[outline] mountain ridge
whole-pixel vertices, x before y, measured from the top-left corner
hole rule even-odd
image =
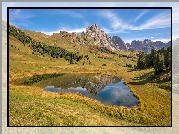
[[[130,51],[136,50],[140,50],[148,53],[151,52],[152,49],[154,49],[158,50],[164,47],[166,48],[170,46],[171,45],[171,41],[167,42],[169,43],[164,43],[160,41],[158,41],[154,42],[148,39],[146,39],[143,41],[138,41],[134,40],[130,43],[132,44],[126,43],[118,36],[109,36],[108,34],[101,30],[97,24],[93,24],[89,26],[86,28],[86,32],[82,32],[83,35],[87,35],[88,38],[90,34],[92,38],[94,38],[96,42],[94,43],[103,46],[107,46],[111,48],[113,50],[118,50],[116,51],[125,50],[132,50]]]
[[[104,48],[108,48],[110,51],[110,49],[113,51],[132,51],[136,50],[143,51],[147,53],[150,53],[152,49],[158,50],[164,47],[166,48],[170,46],[171,45],[171,41],[167,42],[169,43],[164,43],[160,41],[158,41],[154,42],[148,39],[142,40],[144,41],[134,40],[130,43],[125,43],[120,36],[110,36],[102,30],[100,28],[97,24],[93,23],[95,24],[90,25],[87,27],[85,33],[84,31],[80,34],[79,34],[75,32],[69,33],[66,31],[61,31],[58,33],[53,33],[53,35],[49,36],[43,33],[41,34],[44,34],[45,41],[49,42],[48,41],[48,39],[53,37],[55,36],[60,36],[59,35],[64,39],[59,39],[64,41],[61,42],[65,44],[66,41],[70,43],[75,43],[84,46],[87,44],[88,45],[95,45]],[[4,25],[5,21],[2,20],[3,24],[2,26],[3,30],[6,30],[6,28]],[[57,38],[59,38],[57,37],[55,38],[57,39],[53,39],[54,41],[54,45],[55,45],[57,41],[59,42]],[[29,30],[22,30],[27,32]],[[35,32],[38,33],[40,32]]]

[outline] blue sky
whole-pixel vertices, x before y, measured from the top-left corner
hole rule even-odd
[[[159,41],[168,42],[171,37],[171,9],[10,9],[9,17],[10,23],[20,28],[35,31],[42,32],[51,36],[53,33],[57,33],[64,30],[68,32],[76,32],[81,33],[82,31],[86,31],[86,29],[89,25],[96,24],[104,31],[110,36],[118,36],[122,38],[126,43],[135,40],[139,40],[150,39],[154,41]]]
[[[179,38],[179,10],[178,12],[179,6],[179,2],[2,2],[2,18],[3,20],[7,20],[7,7],[172,7],[172,39],[175,40],[178,38]],[[122,40],[129,41],[133,39],[132,36],[128,36]],[[44,28],[46,33],[50,33],[50,30]],[[160,40],[166,41],[166,38],[160,37]],[[31,16],[24,16],[28,21],[28,18],[33,17]],[[24,24],[25,26],[25,20],[24,18],[24,22],[21,22],[22,26]],[[138,39],[142,38],[143,37],[138,37]],[[56,29],[57,32],[60,29]],[[147,13],[143,15],[143,16],[148,14]],[[21,15],[21,19],[22,21],[22,16]],[[19,11],[15,12],[18,13],[18,12]],[[27,22],[26,26],[28,24]],[[153,37],[153,36],[154,35],[150,36]],[[155,40],[157,38],[156,36]],[[137,39],[136,36],[135,38]],[[149,17],[151,17],[150,15]],[[51,32],[53,32],[52,30]],[[153,39],[154,41],[154,38]]]

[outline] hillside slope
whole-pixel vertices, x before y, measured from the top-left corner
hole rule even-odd
[[[136,65],[136,62],[138,51],[131,52],[123,51],[115,52],[93,44],[83,45],[83,46],[77,41],[67,40],[71,38],[69,33],[60,33],[49,36],[40,33],[29,31],[23,31],[19,29],[18,35],[16,27],[14,33],[10,33],[9,44],[10,57],[9,55],[10,69],[9,71],[10,75],[9,91],[10,95],[9,98],[10,126],[139,126],[170,126],[171,122],[171,92],[162,87],[157,83],[153,83],[146,78],[154,72],[152,68],[144,70],[135,70],[132,68],[126,66],[126,64]],[[21,84],[35,75],[53,74],[53,73],[60,74],[64,73],[75,74],[92,74],[90,73],[99,74],[107,74],[123,78],[125,83],[139,100],[139,105],[129,108],[122,106],[111,106],[105,105],[95,100],[83,96],[77,93],[54,93],[43,90],[36,82],[30,86]],[[80,61],[75,63],[76,59],[72,56],[74,62],[73,64],[64,57],[60,58],[61,57],[53,57],[53,54],[57,56],[57,53],[51,53],[57,50],[51,51],[50,52],[50,56],[44,48],[45,46],[63,50],[73,55],[76,53],[78,57],[83,55],[84,56]]]

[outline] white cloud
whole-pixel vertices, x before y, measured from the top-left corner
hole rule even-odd
[[[103,27],[103,28],[100,29],[106,33],[110,33],[113,32],[109,29]]]
[[[152,29],[161,28],[170,27],[171,25],[171,14],[169,12],[161,13],[150,18],[143,24],[139,26],[135,26],[127,23],[124,21],[114,13],[108,10],[108,11],[100,13],[98,14],[101,15],[106,18],[111,22],[111,27],[115,30],[117,31],[118,30],[122,32],[122,31],[129,30],[137,30]]]
[[[6,20],[7,14],[7,7],[15,7],[34,6],[34,7],[38,5],[43,6],[49,6],[54,7],[59,6],[63,7],[66,6],[70,7],[74,7],[78,5],[79,7],[82,6],[106,6],[109,4],[108,2],[101,3],[101,2],[95,2],[88,3],[90,2],[85,3],[79,2],[80,3],[70,2],[36,2],[38,3],[30,2],[2,2],[2,17],[5,21]],[[114,18],[114,19],[113,23],[112,23],[112,19],[110,24],[115,24],[112,26],[117,29],[114,30],[114,28],[112,32],[112,30],[106,31],[107,33],[124,32],[125,32],[126,29],[133,30],[140,30],[150,28],[164,27],[168,25],[162,23],[167,22],[167,23],[170,21],[168,16],[162,17],[164,19],[168,19],[164,21],[161,21],[159,17],[153,17],[153,19],[149,19],[145,24],[137,27],[129,24],[127,23],[125,23],[125,21],[121,19],[111,12],[111,16],[109,13],[108,17]],[[129,3],[125,2],[119,2],[121,3],[113,2],[115,3],[110,3],[111,4],[112,7],[123,6],[133,7],[134,6],[152,7],[155,6],[172,7],[172,14],[173,12],[172,19],[173,23],[178,24],[179,24],[179,14],[178,10],[179,6],[175,3],[177,2],[143,2],[133,2]],[[173,35],[173,39],[177,38],[179,37],[178,32],[179,31],[175,32],[174,31],[176,28],[177,27],[173,25],[173,31],[172,29]],[[17,10],[16,12],[21,12]],[[103,15],[105,16],[105,12]],[[80,30],[76,30],[74,31],[78,31]],[[57,32],[55,31],[51,31],[53,32]],[[48,32],[48,33],[52,34],[50,33],[52,32]],[[26,23],[25,21],[24,25]],[[114,23],[117,22],[116,24]]]
[[[148,10],[146,9],[144,10],[138,15],[134,21],[136,21],[142,17],[142,16],[148,12]]]
[[[122,31],[126,29],[133,29],[133,26],[126,24],[128,23],[122,22],[124,21],[120,18],[114,13],[108,10],[109,11],[104,12],[100,12],[99,14],[101,17],[101,15],[106,18],[111,22],[111,26],[114,30],[118,30]]]
[[[158,39],[150,39],[154,42],[159,41],[166,43],[167,43],[172,40],[169,38],[168,39],[164,38],[160,38]]]
[[[66,29],[66,31],[70,33],[75,32],[80,33],[87,30],[85,29],[87,28],[78,28],[76,29]]]
[[[152,37],[150,38],[155,38],[153,37]]]
[[[63,24],[58,30],[50,31],[44,31],[46,30],[41,31],[39,31],[48,35],[53,35],[53,33],[59,33],[61,31],[67,31],[68,33],[77,32],[75,33],[80,33],[84,31],[85,32],[87,27],[85,22],[85,27],[79,28],[73,28],[65,27]],[[126,33],[128,32],[117,30],[110,30],[106,28],[101,28],[101,31],[102,29],[105,33],[109,34],[107,33]]]
[[[137,29],[136,30],[153,29],[160,28],[170,27],[171,25],[171,14],[168,12],[164,12],[166,13],[161,13],[153,17],[148,20],[142,25],[133,29],[133,30]]]
[[[46,34],[47,35],[53,35],[53,33],[59,33],[61,31],[65,31],[71,33],[73,32],[80,33],[87,30],[85,29],[87,28],[76,28],[72,29],[64,27],[61,28],[57,30],[51,31],[39,31]]]

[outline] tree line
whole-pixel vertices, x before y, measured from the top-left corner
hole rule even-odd
[[[46,55],[44,54],[46,54],[52,57],[53,58],[66,58],[64,59],[71,63],[69,64],[74,64],[75,62],[79,62],[81,59],[86,58],[87,60],[89,59],[88,55],[79,55],[78,51],[77,53],[70,52],[65,49],[61,48],[62,47],[50,46],[42,42],[38,42],[34,40],[29,36],[24,33],[21,29],[14,27],[16,26],[9,25],[9,35],[10,35],[14,37],[20,41],[25,45],[23,46],[27,45],[33,50],[32,54],[38,53],[44,56]]]
[[[31,85],[35,83],[39,82],[43,80],[46,80],[50,78],[55,78],[63,75],[65,74],[60,74],[54,73],[52,74],[47,74],[37,75],[33,75],[32,77],[27,80],[26,80],[21,84],[27,85]]]
[[[139,69],[150,68],[154,68],[154,74],[157,75],[168,70],[171,70],[171,46],[167,48],[163,48],[159,50],[156,50],[152,49],[150,54],[145,54],[144,52],[140,52],[136,68]]]

